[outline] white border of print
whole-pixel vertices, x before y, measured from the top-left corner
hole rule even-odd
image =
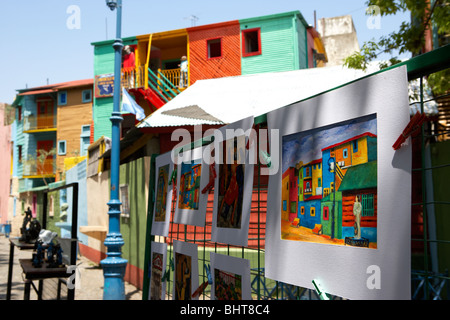
[[[178,253],[192,257],[191,258],[191,290],[190,295],[192,300],[198,300],[198,296],[192,299],[192,294],[197,290],[199,286],[198,261],[198,247],[196,244],[190,243],[175,240],[173,241],[174,255],[174,265],[175,271],[174,269],[173,288],[173,300],[175,300],[176,281],[175,276],[176,278],[176,268],[177,264],[176,257],[176,253]]]
[[[222,147],[226,149],[226,141],[235,137],[242,136],[242,132],[245,132],[245,142],[244,149],[245,153],[244,174],[244,183],[242,209],[241,220],[241,226],[239,229],[231,228],[223,228],[217,227],[217,221],[218,207],[220,166],[219,161],[216,161],[215,168],[217,175],[214,185],[214,199],[213,214],[211,232],[211,241],[240,246],[247,246],[248,242],[248,234],[251,205],[251,201],[253,188],[254,166],[250,160],[250,152],[246,147],[249,140],[253,123],[253,117],[250,117],[218,129],[221,133],[219,136],[223,138],[214,141],[215,151],[219,150],[219,155],[223,158],[223,150],[219,147],[223,141]],[[232,136],[227,136],[227,130],[230,130]],[[222,163],[227,163],[226,159],[220,159]],[[239,131],[241,128],[243,131]]]
[[[210,252],[211,275],[213,282],[211,286],[211,300],[215,300],[215,274],[214,270],[217,269],[239,275],[241,276],[241,282],[242,300],[252,300],[251,293],[250,270],[250,260]]]
[[[167,243],[151,242],[150,266],[150,278],[149,293],[148,297],[150,300],[151,294],[151,283],[152,265],[153,253],[158,253],[163,255],[163,257],[162,276],[163,276],[166,270],[167,252]],[[165,300],[166,290],[166,283],[168,282],[163,279],[161,279],[161,300]]]
[[[201,147],[183,152],[183,156],[178,156],[183,158],[183,162],[180,162],[177,166],[177,187],[176,204],[174,218],[174,222],[179,224],[192,225],[201,227],[205,226],[206,211],[208,199],[208,193],[202,193],[203,188],[207,185],[209,178],[209,167],[206,163],[203,154],[208,152],[204,150],[210,146],[205,147]],[[199,205],[198,209],[179,209],[179,203],[180,199],[179,192],[180,188],[181,168],[184,162],[195,161],[201,159],[201,173],[199,193]]]
[[[174,169],[174,165],[171,159],[171,152],[166,153],[156,157],[155,164],[155,201],[153,211],[152,232],[151,230],[152,235],[158,235],[167,237],[169,229],[170,223],[171,208],[173,191],[173,186],[170,182],[171,175]],[[157,192],[158,184],[158,175],[160,167],[167,166],[165,165],[169,165],[168,180],[167,192],[166,203],[166,212],[165,221],[155,221],[156,201]]]
[[[377,249],[330,245],[298,241],[281,240],[280,234],[281,214],[281,169],[269,177],[265,264],[266,277],[283,282],[314,289],[313,280],[319,281],[327,293],[349,299],[410,299],[411,295],[410,273],[411,181],[411,145],[406,145],[396,151],[391,147],[410,120],[408,97],[408,85],[406,67],[402,66],[366,77],[325,93],[271,112],[267,116],[269,129],[280,129],[279,141],[271,141],[271,146],[277,146],[281,156],[282,136],[317,128],[376,113],[377,121],[378,173],[377,177],[378,195]],[[379,285],[374,286],[369,283],[373,277],[372,270],[378,270]]]

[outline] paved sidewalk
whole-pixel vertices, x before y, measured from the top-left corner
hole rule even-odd
[[[101,267],[83,256],[79,256],[77,262],[80,272],[80,288],[75,290],[75,300],[103,300],[103,286],[104,282],[103,271]],[[12,283],[11,290],[11,300],[23,300],[24,294],[24,283],[22,277],[22,270],[19,264],[19,259],[25,258],[26,259],[31,258],[32,251],[28,250],[20,250],[15,247],[14,254],[14,262]],[[6,300],[10,247],[9,239],[0,233],[0,300]],[[142,300],[142,291],[138,290],[135,286],[125,282],[125,296],[126,300]],[[36,300],[37,296],[34,290],[31,289],[30,300]],[[61,291],[61,295],[65,298],[67,292],[64,285]],[[46,282],[52,280],[45,280],[44,287],[44,293],[47,284]],[[44,294],[44,300],[46,295]],[[48,291],[53,291],[49,289]]]

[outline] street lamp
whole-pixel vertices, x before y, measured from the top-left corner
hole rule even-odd
[[[111,178],[110,201],[107,203],[109,207],[109,231],[103,244],[107,247],[107,258],[101,261],[104,277],[104,287],[103,300],[125,300],[124,283],[123,279],[128,260],[121,258],[121,247],[125,244],[120,231],[120,223],[121,203],[119,199],[120,149],[120,124],[123,119],[120,112],[121,78],[121,69],[122,51],[123,45],[121,37],[121,24],[122,0],[106,0],[107,6],[112,10],[117,9],[116,34],[116,38],[112,46],[115,52],[114,77],[113,111],[110,119],[112,123],[111,169]]]

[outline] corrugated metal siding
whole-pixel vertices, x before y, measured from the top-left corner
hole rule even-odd
[[[97,141],[101,136],[111,137],[111,127],[112,127],[110,119],[113,108],[113,97],[103,98],[95,99],[95,104],[93,112],[94,124],[94,141]]]
[[[261,28],[261,41],[262,55],[247,57],[242,57],[242,75],[266,72],[290,71],[296,69],[295,54],[294,45],[295,47],[295,29],[292,22],[293,16],[282,17],[261,21],[257,21],[241,23],[241,30],[256,28]]]
[[[233,24],[228,24],[224,26],[214,27],[210,29],[202,29],[196,30],[193,28],[188,31],[189,37],[189,52],[190,74],[190,84],[192,85],[197,80],[217,78],[231,76],[236,76],[241,74],[240,39],[240,26],[238,20]],[[222,58],[207,59],[207,39],[222,38]]]
[[[306,61],[310,58],[308,56],[307,45],[307,32],[305,26],[297,18],[296,21],[296,25],[298,40],[298,50],[299,68],[301,69],[308,68],[308,61]]]

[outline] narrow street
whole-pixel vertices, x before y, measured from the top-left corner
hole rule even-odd
[[[104,281],[102,268],[98,265],[82,256],[78,256],[77,265],[80,272],[80,287],[75,289],[75,300],[103,300],[103,287]],[[19,259],[28,259],[32,257],[32,250],[20,250],[15,247],[14,254],[14,260],[12,281],[11,288],[11,300],[24,300],[24,285],[22,269],[19,263]],[[6,300],[7,294],[8,272],[10,252],[10,240],[0,233],[0,300]],[[44,281],[43,300],[56,300],[57,294],[57,279],[48,279]],[[125,281],[125,294],[126,300],[142,300],[142,291]],[[67,295],[67,287],[63,285],[61,291],[61,299],[66,299]],[[30,294],[30,300],[37,300],[37,294],[31,287]],[[35,284],[37,288],[37,280]]]

